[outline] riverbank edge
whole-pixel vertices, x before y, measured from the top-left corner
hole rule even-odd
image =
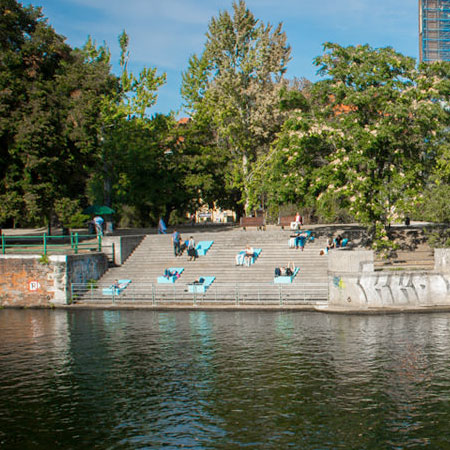
[[[150,301],[136,305],[128,302],[107,304],[94,302],[71,304],[71,285],[74,281],[78,283],[86,283],[92,279],[98,279],[107,269],[107,255],[96,253],[80,255],[53,255],[49,257],[49,264],[41,264],[39,255],[4,255],[0,256],[0,289],[0,306],[20,308],[86,307],[90,308],[95,303],[95,308],[114,309],[124,308],[135,309],[170,309],[253,310],[312,311],[346,314],[385,314],[409,312],[450,311],[450,249],[435,249],[435,270],[386,272],[374,270],[374,252],[360,248],[331,251],[328,256],[328,305],[313,301],[306,305],[299,303],[292,305],[274,300],[272,304],[206,303],[199,301],[192,303],[153,305]],[[11,304],[9,298],[18,293],[22,294],[21,303]],[[128,251],[139,244],[140,240],[131,235]]]
[[[30,306],[26,307],[14,306],[2,306],[0,310],[47,310],[51,311],[62,310],[96,310],[100,311],[145,310],[162,312],[175,311],[224,311],[231,312],[244,311],[313,312],[328,314],[357,315],[380,315],[407,314],[434,313],[450,313],[450,305],[435,305],[410,307],[383,307],[359,308],[349,308],[324,305],[317,306],[311,305],[294,305],[290,306],[278,305],[226,305],[222,304],[214,305],[169,305],[127,304],[102,304],[96,303],[86,304],[81,304],[44,306]]]

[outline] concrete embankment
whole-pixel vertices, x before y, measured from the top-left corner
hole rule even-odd
[[[372,251],[331,252],[329,258],[328,274],[329,286],[329,296],[328,309],[338,311],[362,311],[366,312],[395,311],[406,311],[447,310],[450,306],[450,249],[436,249],[434,253],[434,270],[426,271],[394,270],[374,271],[374,255]]]
[[[374,258],[374,253],[361,247],[361,231],[360,227],[342,226],[338,230],[350,238],[352,248],[332,251],[326,256],[320,256],[319,251],[324,245],[326,237],[338,231],[333,227],[317,226],[311,228],[316,239],[307,243],[304,253],[287,245],[291,231],[272,226],[266,231],[245,231],[235,228],[201,230],[191,229],[182,235],[186,238],[192,234],[196,241],[213,240],[214,244],[206,255],[191,263],[186,256],[174,258],[169,235],[161,236],[155,235],[115,236],[110,238],[109,246],[114,242],[116,267],[108,269],[106,255],[94,252],[82,255],[51,256],[45,265],[40,259],[40,255],[31,256],[7,255],[0,256],[0,307],[44,307],[130,309],[143,308],[157,310],[179,309],[230,310],[254,309],[259,310],[312,311],[353,314],[377,314],[407,312],[450,311],[450,249],[428,250],[427,262],[411,250],[410,264],[392,265],[389,271]],[[274,285],[273,268],[285,264],[291,260],[301,270],[290,285],[282,286]],[[234,257],[248,243],[263,250],[253,267],[235,267]],[[214,273],[216,280],[205,295],[191,295],[187,287],[197,277]],[[182,277],[172,286],[160,286],[156,281],[164,267],[181,267],[185,268]],[[102,288],[110,285],[114,279],[129,278],[132,282],[119,297],[113,297],[102,294]],[[74,304],[72,285],[84,285],[88,282],[92,283],[88,296],[79,296]],[[402,256],[397,261],[408,260]]]

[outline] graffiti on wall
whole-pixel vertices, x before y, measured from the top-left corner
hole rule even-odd
[[[357,285],[362,292],[365,299],[366,303],[399,304],[423,304],[431,301],[435,302],[444,298],[450,299],[450,280],[442,274],[403,274],[399,275],[385,274],[381,274],[376,276],[361,275],[358,279]]]
[[[345,284],[341,277],[337,276],[334,276],[333,278],[333,282],[334,286],[340,289],[345,289]]]
[[[83,258],[71,260],[69,265],[70,281],[72,283],[86,283],[90,279],[99,279],[103,274],[106,271],[107,267],[103,258],[97,255],[93,255],[91,256],[87,256]]]

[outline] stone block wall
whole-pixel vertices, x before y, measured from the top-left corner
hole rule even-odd
[[[106,256],[100,253],[81,255],[59,255],[49,256],[49,264],[44,264],[40,261],[41,255],[18,256],[14,255],[0,255],[0,306],[21,307],[48,307],[54,304],[67,304],[70,298],[71,284],[75,282],[85,282],[90,279],[99,279],[108,268],[108,264]]]
[[[402,307],[423,307],[450,306],[450,250],[442,250],[435,253],[436,270],[427,272],[423,271],[384,271],[374,272],[373,267],[373,253],[369,251],[332,252],[329,256],[329,305],[340,306],[351,309]]]

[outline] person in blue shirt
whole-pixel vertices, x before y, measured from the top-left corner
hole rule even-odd
[[[158,227],[158,234],[166,234],[166,232],[167,228],[163,219],[164,218],[160,218],[159,220]]]
[[[100,216],[96,216],[95,218],[94,216],[93,223],[94,223],[97,235],[98,236],[102,236],[103,234],[103,227],[104,219]]]
[[[181,250],[180,245],[181,237],[177,230],[175,229],[172,235],[172,240],[174,252],[174,255],[177,256],[181,254]]]

